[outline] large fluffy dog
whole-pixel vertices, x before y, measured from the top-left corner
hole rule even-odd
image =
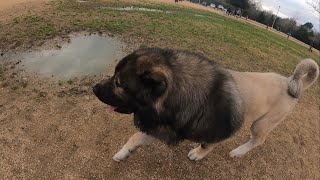
[[[96,96],[103,102],[113,107],[114,111],[121,113],[134,113],[134,123],[141,131],[134,134],[117,154],[113,158],[116,162],[126,159],[132,151],[156,138],[170,144],[175,144],[185,139],[201,143],[198,147],[189,152],[188,157],[192,160],[200,160],[213,149],[213,145],[230,137],[239,130],[244,121],[251,121],[251,140],[230,152],[231,157],[240,157],[255,147],[262,144],[267,136],[293,109],[302,91],[314,83],[319,75],[319,67],[313,60],[307,59],[300,62],[292,76],[288,78],[274,73],[260,73],[238,72],[225,69],[204,57],[199,55],[187,52],[167,49],[151,48],[137,50],[122,59],[115,68],[115,73],[112,77],[97,84],[93,89]]]

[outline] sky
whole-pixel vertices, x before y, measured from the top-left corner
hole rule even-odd
[[[313,30],[320,32],[320,14],[315,11],[307,4],[305,0],[262,0],[261,3],[263,10],[267,10],[267,11],[271,10],[276,15],[279,5],[280,7],[278,15],[279,16],[284,18],[288,18],[292,17],[297,19],[298,24],[303,24],[307,22],[311,22],[314,25]]]

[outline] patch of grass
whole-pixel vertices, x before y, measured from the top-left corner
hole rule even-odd
[[[14,17],[13,19],[13,23],[17,24],[18,23],[20,22],[20,18],[18,17]]]
[[[27,33],[38,38],[52,37],[58,34],[58,30],[51,22],[46,20],[42,17],[33,15],[29,16],[27,16],[22,19],[24,19],[23,23],[24,23],[31,28],[29,30]]]
[[[8,70],[4,64],[0,63],[0,81],[2,81],[6,80],[7,70],[8,72]]]
[[[142,44],[138,47],[141,48],[148,48],[148,46],[144,44]]]
[[[127,30],[130,26],[129,27],[130,23],[125,20],[108,20],[86,19],[78,19],[73,22],[73,24],[79,29],[83,29],[97,31],[101,31],[101,30],[105,31],[109,31],[115,33],[122,33]]]
[[[75,82],[71,79],[70,79],[66,81],[68,83],[66,84],[73,85],[74,83]]]
[[[173,7],[177,12],[165,14],[167,13],[144,12],[134,11],[130,13],[140,16],[140,24],[146,24],[144,28],[138,27],[133,27],[133,32],[145,38],[147,42],[154,44],[160,44],[160,46],[183,49],[187,49],[194,52],[200,52],[223,65],[237,70],[254,71],[274,71],[283,73],[288,75],[292,72],[296,65],[302,58],[311,57],[319,62],[319,58],[316,54],[308,52],[306,48],[272,32],[219,15],[214,13]],[[147,6],[153,8],[157,8],[157,5],[152,4]]]
[[[21,87],[26,88],[28,86],[28,82],[26,81],[22,81],[21,83]]]
[[[0,26],[0,49],[6,50],[22,47],[29,48],[42,42],[47,39],[52,38],[60,34],[61,31],[59,27],[57,26],[51,21],[53,19],[47,19],[38,15],[27,15],[23,16],[17,17],[14,18],[3,26]]]
[[[19,86],[15,85],[13,85],[12,87],[11,85],[11,90],[15,91],[19,89]]]
[[[143,47],[149,47],[154,46],[170,48],[183,49],[204,54],[211,59],[220,63],[225,67],[237,70],[248,71],[273,71],[288,75],[292,73],[297,63],[304,58],[313,58],[320,64],[319,57],[314,53],[309,53],[307,48],[269,31],[247,23],[242,22],[211,12],[172,5],[167,5],[152,3],[132,2],[117,0],[102,1],[98,0],[87,1],[86,3],[79,3],[74,0],[57,0],[50,3],[54,9],[41,14],[25,16],[13,19],[7,26],[0,26],[0,48],[5,47],[19,47],[29,44],[34,44],[34,41],[41,40],[59,35],[63,30],[74,31],[86,31],[109,32],[116,34],[121,34],[130,45],[132,39],[136,39],[139,44]],[[122,11],[109,9],[105,7],[127,7],[129,6],[139,7],[169,11],[170,13],[153,12],[143,11]]]
[[[0,80],[3,81],[4,79],[4,71],[2,67],[0,65]]]

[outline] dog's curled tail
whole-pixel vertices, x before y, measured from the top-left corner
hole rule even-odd
[[[310,87],[317,79],[319,75],[319,67],[315,61],[311,59],[304,59],[297,65],[293,75],[289,77],[289,86],[288,91],[289,95],[290,95],[295,98],[299,98],[300,95],[302,91]]]

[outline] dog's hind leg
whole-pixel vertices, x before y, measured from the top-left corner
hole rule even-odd
[[[153,141],[154,138],[153,137],[141,132],[138,132],[131,136],[127,142],[118,153],[113,156],[113,160],[117,161],[118,162],[125,160],[130,154],[132,152],[138,148],[138,147],[142,145],[147,144]]]
[[[231,157],[241,157],[254,148],[264,143],[267,135],[285,118],[290,111],[290,107],[286,110],[281,112],[277,111],[272,111],[266,114],[254,122],[251,127],[251,139],[246,143],[231,151],[230,154]]]
[[[199,146],[189,151],[188,156],[190,160],[192,160],[196,161],[200,160],[204,157],[209,153],[211,152],[214,146],[214,144],[200,144]]]

